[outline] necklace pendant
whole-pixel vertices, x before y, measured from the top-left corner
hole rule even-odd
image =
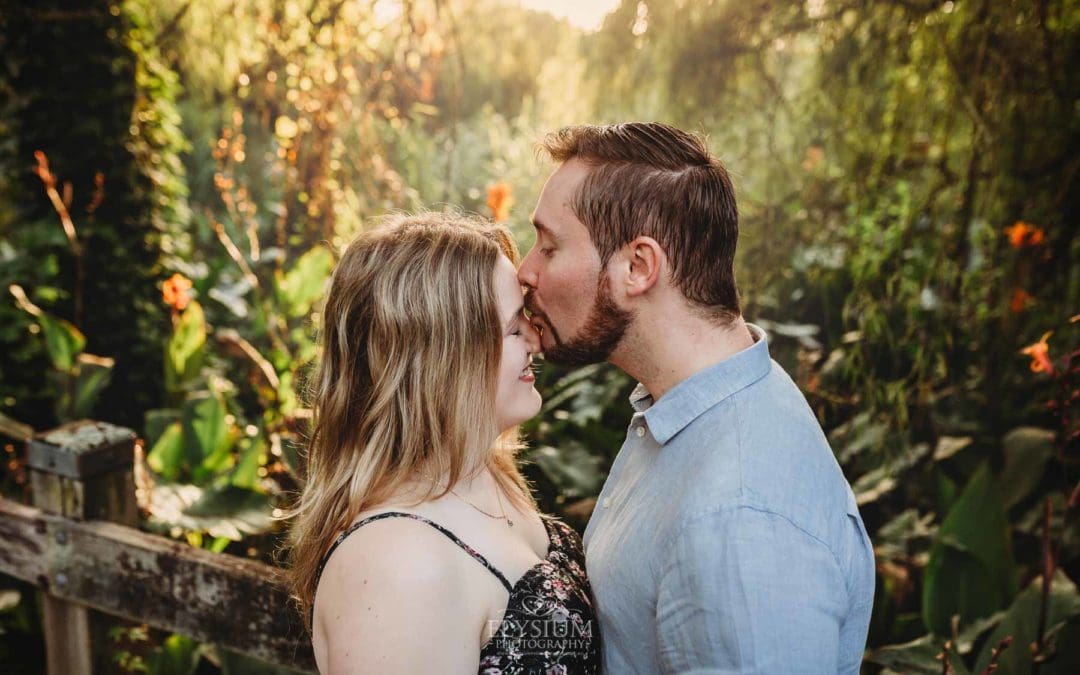
[[[513,521],[510,518],[506,518],[507,525],[510,527],[513,527],[514,525]]]

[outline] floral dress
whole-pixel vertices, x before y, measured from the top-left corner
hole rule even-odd
[[[600,637],[588,581],[580,538],[571,527],[553,518],[541,517],[549,539],[549,550],[545,558],[529,569],[513,584],[484,557],[446,528],[419,515],[401,512],[383,512],[358,521],[337,538],[324,557],[317,571],[316,584],[330,555],[347,536],[365,524],[390,517],[406,517],[428,524],[446,536],[489,570],[507,589],[509,597],[503,620],[480,651],[479,675],[567,675],[600,673]]]

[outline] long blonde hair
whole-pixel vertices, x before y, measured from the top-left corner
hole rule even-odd
[[[501,488],[519,507],[536,508],[513,458],[519,447],[516,429],[499,435],[493,414],[502,335],[493,275],[500,254],[518,264],[518,251],[507,229],[476,218],[427,212],[421,215],[392,217],[381,226],[356,238],[347,246],[333,274],[322,315],[319,359],[310,390],[314,417],[307,448],[305,485],[292,513],[289,578],[306,622],[315,597],[317,568],[330,543],[363,511],[378,506],[399,491],[410,478],[448,476],[449,483],[441,488],[432,483],[420,501],[441,497],[477,463],[491,468]]]

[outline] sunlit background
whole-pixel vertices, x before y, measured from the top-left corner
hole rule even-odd
[[[303,387],[314,358],[321,292],[341,246],[387,211],[456,207],[505,222],[525,248],[531,244],[530,212],[550,166],[536,154],[536,139],[566,124],[659,119],[704,134],[735,177],[740,209],[738,276],[746,317],[768,330],[772,355],[793,375],[819,419],[853,488],[875,545],[879,577],[865,672],[980,673],[996,662],[1001,673],[1080,672],[1080,540],[1077,535],[1080,230],[1079,2],[965,0],[611,0],[607,2],[511,0],[95,0],[82,2],[0,0],[0,438],[6,456],[0,483],[5,497],[30,502],[22,438],[72,419],[94,418],[126,426],[139,433],[142,528],[210,550],[267,560],[283,538],[278,516],[304,475],[300,455],[311,414]],[[582,528],[627,426],[629,379],[607,365],[569,371],[548,365],[538,379],[546,407],[525,429],[530,444],[522,456],[542,507]],[[0,577],[0,662],[5,672],[40,672],[41,632],[32,589]],[[204,672],[221,670],[210,648],[122,625],[113,640],[119,672],[162,672],[171,648]]]

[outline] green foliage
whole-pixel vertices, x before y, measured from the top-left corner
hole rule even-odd
[[[292,318],[303,317],[310,313],[313,305],[323,294],[324,283],[328,278],[334,262],[332,254],[325,248],[318,246],[300,256],[293,267],[279,279],[278,290],[285,313]]]
[[[926,566],[923,605],[924,620],[928,629],[939,635],[947,635],[952,617],[959,614],[961,621],[968,622],[985,617],[1004,607],[1016,592],[1017,582],[1005,509],[995,483],[987,467],[983,467],[977,471],[940,526]]]
[[[876,549],[879,582],[869,640],[871,672],[942,672],[942,653],[955,673],[984,672],[1004,635],[1015,640],[998,658],[998,673],[1030,673],[1033,642],[1046,661],[1042,673],[1076,671],[1080,633],[1075,584],[1080,548],[1074,524],[1080,345],[1077,214],[1080,75],[1074,65],[1080,10],[1073,0],[1034,3],[894,1],[749,3],[732,0],[625,0],[589,35],[541,13],[481,0],[397,3],[277,0],[126,0],[88,5],[86,22],[35,22],[20,3],[0,4],[0,285],[20,284],[41,315],[0,302],[0,434],[25,433],[9,416],[43,427],[59,418],[107,413],[141,428],[153,480],[146,527],[219,552],[236,541],[265,559],[276,544],[275,505],[302,482],[301,450],[310,416],[303,393],[315,350],[320,298],[340,247],[383,212],[445,203],[484,213],[487,186],[505,181],[515,197],[507,221],[523,247],[532,239],[528,217],[548,167],[534,156],[535,137],[567,123],[659,119],[704,132],[736,178],[741,214],[738,272],[746,316],[771,333],[770,349],[807,394],[851,483]],[[569,371],[546,364],[539,376],[544,411],[525,425],[524,462],[541,506],[582,525],[625,434],[631,380],[607,365]],[[174,635],[128,651],[130,669],[179,674],[211,662],[223,671],[266,668]],[[36,149],[44,149],[75,194],[69,206],[86,252],[86,280],[78,284],[77,259],[37,181],[23,170]],[[192,283],[184,298],[159,303],[160,280],[175,272]],[[1044,634],[1037,628],[1049,547],[1055,563]],[[104,171],[106,202],[92,210],[94,171]],[[1049,370],[1028,347],[1048,330]]]
[[[203,349],[206,341],[207,331],[205,316],[201,306],[198,302],[192,302],[180,317],[177,325],[166,346],[165,369],[165,388],[171,392],[178,392],[183,390],[186,384],[190,384],[201,372]]]

